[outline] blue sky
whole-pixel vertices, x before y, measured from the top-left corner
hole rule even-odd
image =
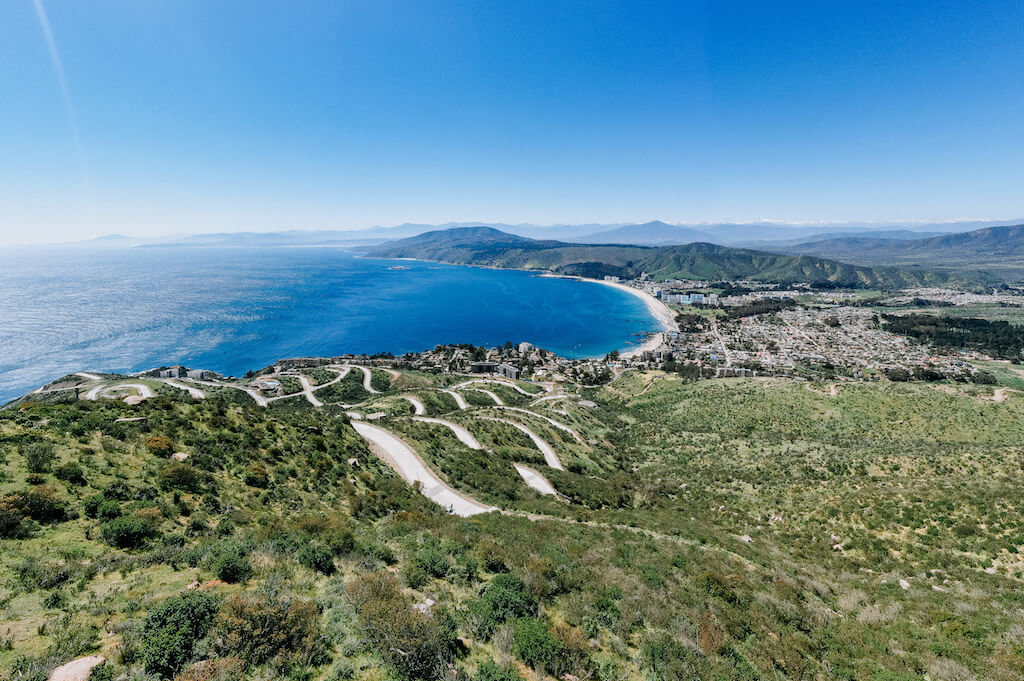
[[[376,224],[462,220],[550,223],[645,221],[881,221],[1024,217],[1024,2],[646,2],[483,0],[477,2],[116,0],[41,0],[66,79],[69,102],[65,102],[34,0],[7,0],[0,10],[0,243],[82,238],[114,232],[148,235],[188,232],[366,227]]]

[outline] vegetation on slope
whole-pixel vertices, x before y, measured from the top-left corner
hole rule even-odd
[[[733,379],[687,383],[664,374],[631,372],[605,387],[580,389],[590,408],[572,397],[535,406],[582,433],[585,445],[534,417],[523,417],[565,457],[567,472],[543,471],[572,504],[539,497],[517,483],[510,461],[538,461],[536,450],[513,429],[478,419],[440,398],[428,404],[471,429],[495,454],[472,453],[445,429],[396,417],[385,421],[453,484],[510,511],[464,519],[446,515],[381,465],[338,412],[309,407],[267,411],[249,404],[156,397],[134,407],[115,401],[44,404],[25,401],[0,413],[0,676],[43,680],[54,665],[92,651],[109,657],[100,679],[502,679],[576,676],[581,679],[915,679],[1024,678],[1023,532],[1017,483],[1024,467],[1024,400],[1015,394],[1002,403],[911,384],[843,384],[834,396],[794,382]]]

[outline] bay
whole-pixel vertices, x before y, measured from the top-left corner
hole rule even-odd
[[[445,343],[488,345],[525,341],[571,358],[600,356],[612,350],[632,348],[659,325],[639,298],[599,283],[542,277],[530,272],[475,268],[423,262],[365,259],[336,248],[144,248],[126,249],[18,248],[0,253],[0,404],[75,370],[131,372],[178,363],[237,376],[285,357],[419,351]]]

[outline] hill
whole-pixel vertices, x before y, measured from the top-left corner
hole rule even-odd
[[[366,249],[369,256],[385,258],[411,258],[461,264],[512,268],[543,269],[565,274],[594,277],[610,275],[632,278],[644,271],[656,279],[689,278],[705,280],[740,279],[789,283],[808,282],[848,287],[893,288],[939,284],[972,284],[977,280],[952,274],[884,267],[864,267],[803,255],[792,256],[699,243],[677,246],[649,247],[612,244],[584,245],[553,241],[540,241],[512,235],[488,227],[474,227],[431,232]]]
[[[76,400],[73,393],[32,395],[0,413],[0,678],[46,680],[54,666],[94,653],[108,659],[92,679],[234,680],[239,679],[520,681],[524,679],[804,679],[1019,678],[1021,558],[1024,542],[1017,481],[1023,473],[1024,400],[1014,392],[1000,402],[971,395],[961,386],[845,383],[836,391],[794,381],[729,379],[688,383],[673,374],[633,371],[603,388],[568,383],[560,399],[535,402],[535,383],[489,384],[511,410],[454,376],[373,370],[369,393],[358,370],[329,385],[336,370],[302,369],[326,405],[315,408],[301,392],[261,409],[241,390],[224,387],[197,399],[173,388],[133,406],[118,399]],[[408,486],[366,443],[345,412],[384,415],[375,426],[401,439],[447,486],[504,511],[457,518],[427,499],[433,488]],[[494,419],[514,420],[548,443],[566,470],[549,467],[537,444],[520,430]],[[523,461],[565,497],[535,492],[514,465]],[[429,417],[455,424],[474,438],[411,416],[410,395]],[[302,390],[297,376],[278,374],[283,386]],[[105,376],[105,384],[149,379]]]
[[[863,264],[914,265],[933,267],[990,269],[995,270],[1024,271],[1024,225],[989,227],[968,232],[917,239],[882,239],[860,236],[838,238],[802,243],[778,249],[785,252],[840,259]]]

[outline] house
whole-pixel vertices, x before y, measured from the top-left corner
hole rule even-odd
[[[491,374],[495,373],[498,366],[497,362],[485,361],[481,361],[477,362],[472,362],[469,367],[470,373],[479,374]]]
[[[515,380],[519,378],[520,374],[520,369],[507,363],[502,363],[497,366],[495,373],[507,378]]]
[[[205,380],[213,377],[213,372],[207,370],[203,370],[189,370],[187,373],[187,377],[191,379],[201,380]]]
[[[183,366],[174,366],[167,369],[161,370],[159,374],[160,378],[179,378],[185,375],[186,371]]]
[[[252,386],[264,393],[277,394],[281,391],[281,382],[275,379],[263,378],[252,383]]]
[[[528,353],[533,349],[533,345],[527,342],[521,342],[518,347],[519,353],[524,355]]]

